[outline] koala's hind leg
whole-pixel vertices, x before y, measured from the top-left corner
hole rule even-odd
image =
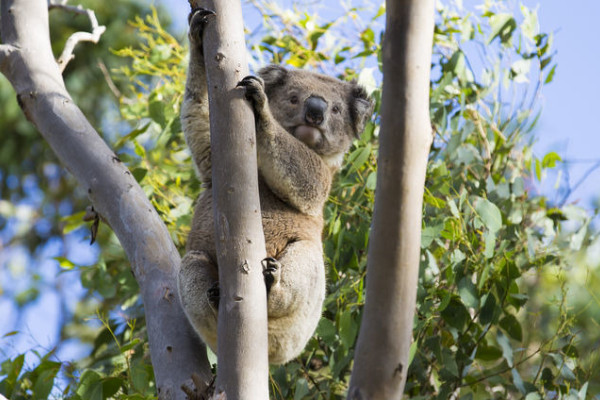
[[[217,337],[217,309],[214,303],[218,304],[218,292],[215,300],[215,287],[218,288],[218,271],[216,266],[206,252],[202,251],[190,251],[183,257],[178,277],[178,290],[182,306],[191,323],[204,342],[214,351],[216,351]]]
[[[325,274],[321,243],[316,241],[300,240],[287,245],[285,249],[279,254],[277,259],[269,258],[263,262],[263,271],[268,292],[268,312],[269,318],[277,318],[289,315],[298,311],[309,313],[314,309],[319,309],[316,313],[318,318],[325,292]]]
[[[267,302],[268,306],[269,330],[269,362],[275,364],[282,364],[297,356],[302,350],[314,332],[320,318],[325,294],[325,274],[321,242],[301,240],[287,244],[285,250],[278,255],[277,259],[266,259],[263,264],[265,279],[268,290]]]
[[[189,15],[189,38],[190,44],[189,63],[185,93],[181,111],[181,122],[186,141],[190,149],[202,181],[206,183],[210,182],[211,172],[210,143],[210,134],[207,86],[205,66],[203,53],[202,38],[204,29],[214,12],[196,7]]]

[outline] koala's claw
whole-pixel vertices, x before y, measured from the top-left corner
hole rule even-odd
[[[210,304],[215,310],[218,310],[220,297],[220,288],[219,283],[217,280],[207,291],[207,297]]]
[[[196,40],[201,40],[204,28],[208,21],[208,17],[216,15],[214,11],[206,9],[199,7],[193,9],[188,16],[188,22],[190,26],[190,37]]]
[[[247,100],[252,101],[256,105],[263,106],[266,102],[266,95],[264,89],[264,83],[262,79],[255,76],[250,75],[243,78],[236,86],[245,88],[245,96]]]
[[[281,274],[281,264],[274,257],[268,257],[261,261],[263,268],[263,273],[268,294],[273,285],[279,283]]]

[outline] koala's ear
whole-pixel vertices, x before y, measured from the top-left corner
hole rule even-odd
[[[350,110],[355,136],[358,140],[363,131],[374,110],[374,101],[369,97],[364,89],[360,86],[354,84],[351,93],[351,99]]]
[[[265,86],[267,93],[270,88],[276,87],[284,84],[287,78],[289,71],[283,67],[278,65],[269,65],[264,67],[258,71],[258,75],[263,79]]]

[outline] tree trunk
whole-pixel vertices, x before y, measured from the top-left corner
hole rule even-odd
[[[432,140],[429,113],[429,94],[431,53],[434,25],[434,0],[387,0],[386,5],[386,29],[383,45],[383,83],[381,123],[376,195],[368,258],[366,302],[355,355],[355,359],[348,399],[401,399],[408,367],[408,353],[411,342],[419,266],[423,190],[429,149]]]
[[[189,385],[192,372],[196,372],[207,382],[210,378],[210,368],[201,344],[189,324],[178,301],[176,278],[180,257],[164,224],[131,174],[104,142],[69,96],[51,50],[48,23],[48,5],[46,0],[1,0],[0,25],[3,44],[0,45],[0,70],[13,85],[20,105],[27,118],[33,123],[49,144],[59,159],[87,191],[95,209],[106,219],[119,239],[131,263],[132,269],[139,284],[145,309],[151,355],[159,398],[170,399],[185,399],[185,394],[180,388],[185,383]]]
[[[210,117],[213,203],[219,271],[220,295],[218,330],[218,364],[216,393],[225,392],[228,400],[241,399],[268,399],[268,356],[266,291],[261,263],[266,254],[259,201],[254,116],[249,104],[244,98],[244,91],[235,87],[248,72],[241,5],[240,0],[214,0],[201,2],[204,7],[213,10],[216,14],[206,28],[203,42],[208,84]]]

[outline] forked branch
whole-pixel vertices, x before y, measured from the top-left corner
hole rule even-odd
[[[206,381],[210,381],[210,368],[203,347],[192,330],[179,303],[175,278],[180,262],[180,257],[162,220],[132,175],[90,124],[82,112],[74,103],[66,89],[51,48],[48,23],[48,3],[44,0],[0,0],[0,34],[3,43],[0,47],[0,70],[13,86],[25,116],[35,125],[61,162],[87,191],[95,209],[112,227],[129,259],[143,299],[149,343],[159,399],[182,400],[186,397],[180,386],[191,383],[191,373],[196,372]],[[67,7],[64,1],[52,7]],[[68,47],[73,47],[77,39],[73,39]],[[89,15],[87,10],[77,11]],[[94,16],[91,24],[97,24]]]
[[[67,40],[64,48],[60,56],[57,60],[61,74],[63,72],[69,62],[75,57],[73,53],[76,46],[79,42],[85,41],[97,43],[106,29],[104,25],[99,25],[97,19],[93,10],[84,8],[80,5],[74,6],[67,5],[67,0],[49,0],[48,3],[49,10],[55,9],[61,9],[73,13],[87,16],[90,22],[92,30],[91,32],[78,31],[72,34]]]

